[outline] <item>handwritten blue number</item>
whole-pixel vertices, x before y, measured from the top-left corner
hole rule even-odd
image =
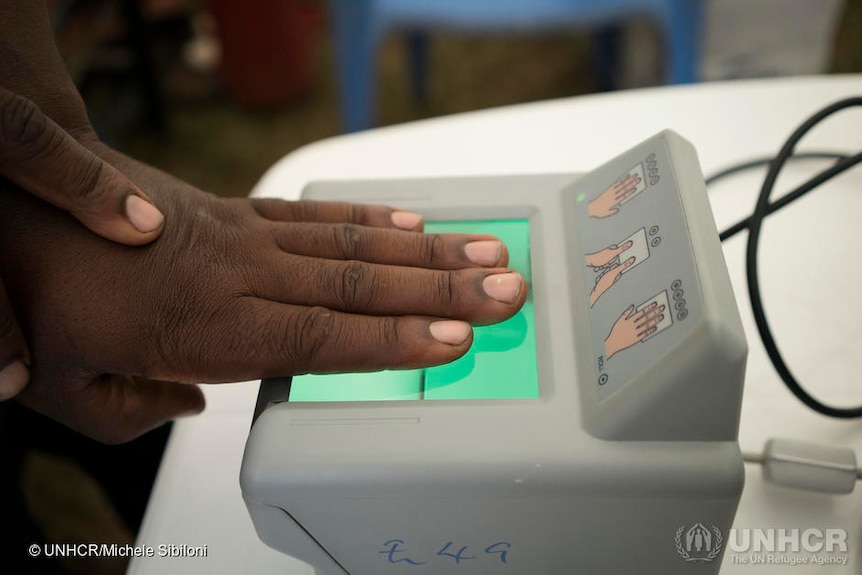
[[[407,557],[395,558],[396,553],[405,553],[405,550],[399,548],[399,546],[404,545],[404,541],[400,539],[392,539],[384,543],[384,549],[378,552],[378,553],[387,555],[387,558],[390,563],[395,564],[405,562],[411,565],[421,565],[427,563],[426,561],[416,561]]]
[[[449,541],[437,554],[439,556],[446,556],[450,557],[454,559],[456,564],[459,564],[463,560],[475,559],[477,557],[473,556],[465,555],[468,546],[463,546],[455,553],[448,552],[448,549],[453,545],[453,541]]]
[[[486,548],[484,552],[488,554],[500,554],[500,559],[503,564],[507,564],[507,558],[508,552],[511,548],[512,544],[508,542],[498,542]]]

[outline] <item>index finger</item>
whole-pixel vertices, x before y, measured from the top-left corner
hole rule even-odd
[[[152,241],[161,233],[164,217],[148,196],[115,168],[94,154],[43,113],[33,101],[0,87],[0,173],[25,190],[70,213],[92,231],[110,240],[129,245],[140,245]]]
[[[633,240],[628,240],[622,244],[618,246],[614,246],[613,251],[616,255],[620,255],[620,254],[633,246]]]

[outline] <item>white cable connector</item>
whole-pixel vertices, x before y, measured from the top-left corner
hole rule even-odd
[[[836,494],[845,494],[853,491],[855,483],[860,477],[855,454],[851,449],[787,439],[773,438],[767,442],[762,455],[746,453],[742,455],[746,462],[759,463],[763,466],[763,476],[766,481],[782,486],[805,490]]]

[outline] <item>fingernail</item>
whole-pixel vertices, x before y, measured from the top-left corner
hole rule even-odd
[[[469,336],[472,328],[468,323],[454,320],[442,320],[432,322],[429,327],[432,337],[440,342],[452,345],[459,345],[465,341]]]
[[[131,194],[127,197],[126,204],[126,215],[134,227],[141,233],[148,233],[157,229],[163,224],[164,218],[163,214],[152,204],[139,196],[135,194]]]
[[[26,386],[29,380],[29,371],[25,364],[21,360],[17,360],[6,366],[0,373],[0,401],[12,398],[23,390]]]
[[[391,214],[391,220],[396,227],[405,230],[413,230],[422,222],[423,218],[420,214],[407,211],[393,211]]]
[[[478,265],[485,266],[494,266],[500,259],[502,251],[502,242],[494,240],[483,240],[481,241],[475,241],[467,243],[464,248],[465,254],[469,260]]]
[[[518,298],[521,287],[521,276],[514,272],[489,275],[483,281],[483,288],[486,294],[494,299],[504,303],[514,303]]]

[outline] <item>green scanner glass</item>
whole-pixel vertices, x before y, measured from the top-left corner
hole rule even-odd
[[[474,340],[470,350],[462,357],[448,364],[425,369],[366,373],[297,376],[292,379],[289,397],[290,402],[332,402],[412,400],[522,399],[539,397],[533,300],[531,289],[527,301],[515,316],[498,324],[474,328]],[[529,221],[525,219],[508,220],[426,222],[425,230],[429,233],[493,234],[505,243],[509,252],[509,267],[523,275],[530,287],[532,282],[530,259]]]

